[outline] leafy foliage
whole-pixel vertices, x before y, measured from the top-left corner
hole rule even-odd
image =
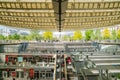
[[[20,35],[19,35],[15,33],[15,34],[12,35],[8,35],[7,39],[12,40],[19,40],[20,39]]]
[[[117,32],[117,39],[120,39],[120,27]]]
[[[39,40],[43,39],[41,35],[40,35],[38,30],[31,30],[29,35],[25,36],[21,36],[21,39],[24,40]]]
[[[47,31],[43,33],[43,38],[46,40],[52,40],[53,38],[53,33],[49,31]]]
[[[22,35],[20,39],[23,40],[29,40],[27,38],[28,36],[27,35],[23,35],[23,37]]]
[[[0,36],[0,40],[4,40],[5,38],[1,33]]]
[[[64,37],[63,35],[63,40],[68,40],[69,37],[65,35]]]
[[[106,39],[110,39],[111,33],[110,35],[110,30],[107,28],[103,30],[103,38]]]
[[[96,29],[94,34],[95,38],[95,40],[100,40],[101,38],[101,33],[100,29]]]
[[[29,40],[37,40],[40,35],[39,36],[39,31],[37,30],[31,30],[31,32],[29,36],[26,38]]]
[[[12,35],[8,35],[7,38],[9,40],[13,39],[12,38]]]
[[[82,39],[82,35],[81,31],[75,31],[73,37],[74,40],[81,40]]]
[[[12,36],[13,40],[19,40],[20,39],[20,35],[16,34],[13,34]]]
[[[86,30],[85,33],[85,40],[91,40],[91,38],[93,34],[93,30]]]
[[[110,37],[114,40],[116,40],[117,35],[116,30],[112,30],[112,34],[111,32],[112,36]]]
[[[67,35],[65,35],[61,38],[64,40],[72,40],[72,37]]]

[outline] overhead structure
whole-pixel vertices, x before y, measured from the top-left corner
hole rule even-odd
[[[98,28],[112,26],[120,24],[120,0],[70,0],[68,1],[68,5],[67,7],[65,19],[64,26],[64,30],[72,30],[85,29]]]
[[[118,25],[120,24],[120,0],[0,0],[0,24],[3,25],[22,28],[27,28],[44,30],[61,31],[74,30],[85,29],[98,28],[111,26]]]
[[[64,25],[64,20],[66,12],[68,1],[69,0],[52,0],[53,6],[55,13],[54,12],[55,15],[57,27],[58,31],[61,32],[61,30],[64,28],[63,23]]]
[[[26,28],[34,29],[49,30],[54,30],[52,31],[56,30],[56,26],[57,26],[55,22],[54,12],[52,4],[52,1],[50,0],[0,0],[0,24],[3,25],[15,27]]]

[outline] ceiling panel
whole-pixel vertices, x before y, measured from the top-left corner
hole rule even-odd
[[[56,30],[54,29],[58,30],[56,28],[56,24],[55,20],[53,7],[52,5],[52,1],[48,0],[47,1],[45,0],[34,1],[28,0],[30,1],[26,0],[20,0],[20,2],[16,2],[16,0],[15,1],[9,0],[10,1],[6,0],[2,1],[2,0],[0,2],[0,23],[1,25],[5,25],[14,27],[29,28],[45,30]]]
[[[120,2],[119,0],[115,1],[115,0],[108,1],[98,0],[93,1],[87,0],[88,1],[83,0],[85,1],[77,0],[71,0],[69,1],[68,2],[68,7],[66,11],[65,21],[64,26],[64,30],[68,30],[66,29],[72,30],[85,29],[98,28],[103,27],[107,27],[115,25],[119,25],[120,23],[120,8],[119,6]]]
[[[120,24],[120,0],[64,0],[61,4],[61,10],[59,10],[59,0],[18,0],[20,1],[14,0],[0,0],[0,24],[3,25],[4,25],[22,28],[30,28],[45,30],[72,30],[85,29],[98,28],[111,26]],[[67,5],[67,10],[66,8]],[[60,22],[61,24],[58,23]],[[61,27],[58,26],[60,25]]]

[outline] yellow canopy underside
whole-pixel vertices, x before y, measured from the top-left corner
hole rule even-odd
[[[61,16],[65,19],[64,20],[62,24],[62,31],[72,30],[85,29],[98,28],[111,26],[118,25],[120,24],[120,0],[68,0],[67,8],[65,14],[65,16]],[[56,22],[56,18],[54,14],[55,13],[52,1],[50,0],[0,0],[0,24],[3,25],[14,27],[23,28],[36,29],[45,30],[58,31],[58,25]],[[66,5],[62,5],[63,8]]]

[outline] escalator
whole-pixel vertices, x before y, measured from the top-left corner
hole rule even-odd
[[[0,70],[0,80],[4,80],[3,79],[2,75],[3,76],[2,74],[2,70]]]
[[[18,53],[23,52],[25,52],[28,46],[28,43],[26,42],[24,42],[20,44],[18,51]]]
[[[57,63],[58,67],[57,65],[56,79],[59,80],[67,80],[67,72],[66,65],[65,56],[62,54],[58,55],[57,56]]]

